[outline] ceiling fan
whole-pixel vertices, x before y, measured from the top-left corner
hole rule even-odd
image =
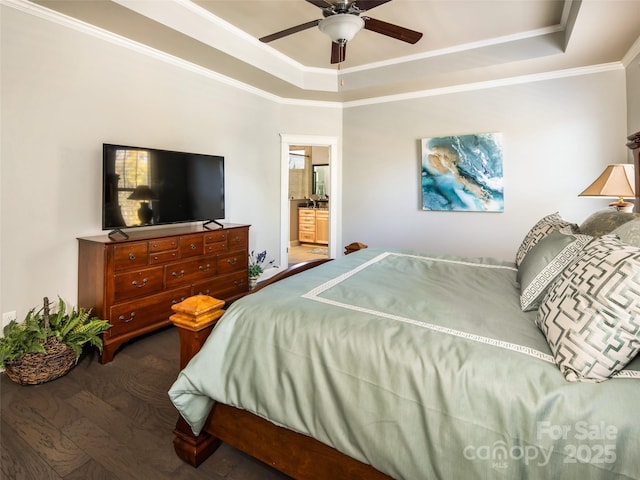
[[[378,6],[387,3],[392,0],[357,0],[353,1],[343,0],[332,1],[328,0],[304,0],[322,9],[323,18],[311,21],[268,35],[259,39],[265,43],[317,26],[321,31],[329,36],[332,40],[331,59],[332,64],[344,62],[346,52],[346,44],[363,28],[387,36],[413,44],[420,40],[423,34],[403,27],[366,16],[359,15]]]

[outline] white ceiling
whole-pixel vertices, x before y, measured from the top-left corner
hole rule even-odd
[[[422,39],[413,45],[363,29],[347,45],[346,60],[339,66],[330,64],[331,40],[316,27],[264,44],[257,38],[322,17],[322,10],[303,0],[33,0],[39,5],[156,49],[282,98],[334,101],[356,101],[376,97],[504,80],[525,75],[539,75],[583,68],[595,68],[627,62],[640,51],[640,0],[393,0],[366,12],[367,16],[422,32]]]

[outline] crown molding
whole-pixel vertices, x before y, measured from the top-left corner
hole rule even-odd
[[[622,59],[622,62],[625,67],[628,67],[639,54],[640,56],[640,38],[639,36]]]
[[[432,89],[394,95],[384,96],[361,100],[344,102],[342,107],[347,108],[369,105],[410,100],[434,96],[439,96],[465,92],[482,90],[543,81],[569,77],[580,76],[612,71],[619,70],[624,70],[624,65],[620,62],[615,62],[599,65],[561,70],[536,74],[525,75],[493,80]]]
[[[486,81],[423,90],[412,92],[351,101],[328,101],[297,99],[279,96],[206,68],[87,23],[25,0],[0,0],[0,4],[39,18],[77,31],[164,62],[185,70],[211,79],[282,105],[343,109],[367,105],[393,102],[479,90],[581,75],[586,75],[625,68],[640,51],[640,37],[633,45],[622,61],[605,64]],[[176,3],[188,4],[191,8],[191,3],[180,0]],[[536,35],[526,35],[521,38],[528,38]],[[554,33],[547,28],[544,33]],[[326,69],[306,69],[309,71]],[[118,0],[124,2],[129,0]]]

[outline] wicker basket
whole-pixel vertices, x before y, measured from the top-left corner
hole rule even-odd
[[[5,365],[5,373],[12,381],[24,385],[31,385],[44,383],[60,377],[67,373],[72,369],[76,362],[75,354],[71,348],[54,337],[49,337],[43,345],[47,353],[28,353],[17,359]]]
[[[47,353],[28,353],[11,362],[5,363],[5,373],[12,381],[24,385],[32,385],[44,383],[60,377],[67,373],[72,369],[76,362],[76,357],[74,352],[70,347],[53,336],[48,338],[43,345],[44,348]],[[44,311],[45,329],[49,330],[49,302],[45,296],[44,303]]]

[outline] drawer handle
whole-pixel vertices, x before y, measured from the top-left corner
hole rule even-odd
[[[210,269],[210,264],[206,264],[206,266],[203,266],[201,265],[198,267],[200,271],[206,272],[207,271]]]
[[[186,299],[186,297],[181,297],[181,299],[180,300],[172,299],[171,304],[176,304],[180,303]]]
[[[210,289],[208,289],[204,291],[201,291],[197,294],[202,295],[209,295],[210,293]]]
[[[181,270],[180,273],[174,271],[171,275],[174,277],[183,277],[185,275],[185,271],[183,270]]]
[[[196,249],[196,245],[193,243],[190,244],[190,249],[194,250]]]
[[[131,253],[130,253],[128,258],[129,258],[130,261],[134,261],[136,258],[135,254]]]
[[[239,287],[245,284],[245,281],[241,279],[242,280],[235,280],[234,283],[235,286]]]
[[[120,315],[119,320],[123,322],[124,323],[128,323],[134,320],[134,318],[136,315],[135,311],[132,311],[127,319],[124,315]]]
[[[235,257],[233,258],[227,259],[227,263],[231,265],[235,265],[238,261],[237,257]]]
[[[132,285],[138,288],[142,288],[147,284],[148,280],[147,278],[144,278],[142,284],[138,284],[137,280],[132,281]]]
[[[236,236],[235,238],[235,242],[238,243],[240,242],[241,238],[240,236]]]

